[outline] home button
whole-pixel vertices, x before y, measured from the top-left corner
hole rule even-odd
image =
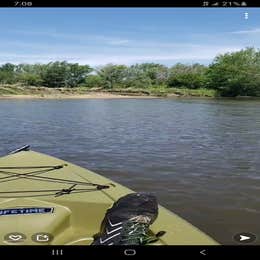
[[[124,255],[128,256],[132,256],[136,255],[136,250],[134,249],[125,249],[124,251]]]

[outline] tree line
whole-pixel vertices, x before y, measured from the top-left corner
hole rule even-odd
[[[61,87],[73,88],[76,87],[115,89],[133,88],[144,89],[151,87],[180,88],[196,89],[205,88],[217,90],[221,96],[260,96],[260,51],[254,48],[247,48],[239,51],[227,53],[216,56],[212,63],[207,66],[198,63],[189,65],[179,63],[171,67],[155,63],[142,63],[129,66],[121,65],[109,64],[95,68],[88,65],[80,65],[76,63],[61,62],[57,61],[46,64],[16,64],[7,63],[0,66],[0,84],[15,84],[19,83],[28,86],[43,86],[52,88]]]

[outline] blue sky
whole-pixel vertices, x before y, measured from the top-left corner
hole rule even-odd
[[[0,8],[0,28],[1,32],[0,45],[0,63],[10,62],[15,63],[45,63],[57,60],[63,60],[96,66],[111,63],[127,65],[144,62],[156,62],[171,66],[178,62],[189,63],[199,62],[205,64],[210,63],[216,54],[237,50],[247,47],[260,47],[260,9],[252,8],[54,8],[10,9]],[[244,12],[249,12],[249,20],[244,18]]]

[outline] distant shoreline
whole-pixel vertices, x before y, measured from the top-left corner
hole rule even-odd
[[[148,99],[161,98],[156,96],[135,95],[126,95],[114,94],[103,92],[99,92],[99,93],[79,94],[39,94],[21,94],[23,95],[16,94],[0,95],[0,100],[3,99],[141,99]]]
[[[150,94],[151,95],[124,93],[124,94],[105,92],[89,92],[87,93],[77,94],[73,93],[59,94],[56,93],[54,94],[2,94],[0,92],[0,101],[3,100],[60,100],[79,99],[77,100],[84,99],[209,99],[226,100],[230,99],[235,100],[260,100],[260,97],[246,96],[241,96],[230,98],[232,97],[214,97],[208,96],[180,95],[171,93],[164,96],[158,96]]]
[[[182,88],[168,88],[164,87],[144,88],[117,88],[113,89],[95,88],[78,87],[72,88],[53,88],[38,86],[40,87],[30,86],[26,86],[18,84],[0,84],[0,99],[113,99],[129,99],[140,98],[144,99],[159,98],[177,98],[182,97],[193,98],[212,98],[216,97],[215,91],[204,89],[196,89],[194,90]]]
[[[194,90],[182,88],[145,88],[141,89],[133,88],[110,89],[98,88],[93,88],[91,89],[79,87],[73,88],[51,88],[43,87],[27,86],[12,84],[0,84],[0,100],[13,99],[13,100],[18,99],[22,100],[23,99],[148,99],[169,98],[202,99],[229,99],[232,97],[223,97],[216,95],[216,91],[205,89],[194,89]],[[231,99],[244,100],[259,100],[259,97],[247,96],[238,96]]]

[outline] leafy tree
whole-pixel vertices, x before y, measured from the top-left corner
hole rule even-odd
[[[99,75],[88,75],[85,79],[84,86],[88,87],[89,88],[102,88],[104,83],[102,79]]]
[[[34,65],[28,64],[18,64],[16,67],[16,69],[17,81],[20,82],[25,85],[36,86],[38,86],[42,84],[43,82],[41,75],[41,73],[42,67],[45,65],[35,64]]]
[[[15,65],[10,63],[5,63],[7,64],[2,65],[0,69],[1,71],[10,72],[14,72],[16,67]]]
[[[139,75],[142,74],[143,76],[143,78],[149,78],[149,79],[151,82],[151,84],[156,85],[165,84],[168,78],[168,68],[165,66],[160,64],[152,63],[142,63],[144,64],[139,64],[135,65],[135,67],[138,71],[139,69]]]
[[[89,68],[91,67],[87,65],[80,65],[77,63],[75,64],[67,64],[67,69],[66,82],[66,86],[73,87],[75,87],[85,82],[86,75],[87,76],[93,69]]]
[[[125,72],[124,85],[125,87],[144,88],[151,86],[152,82],[152,81],[147,74],[139,64],[135,64],[127,68]]]
[[[205,87],[206,82],[207,80],[206,75],[207,67],[196,63],[197,64],[190,65],[186,65],[179,63],[178,63],[170,69],[169,75],[168,84],[171,87],[182,87],[194,89]]]
[[[107,88],[111,89],[117,86],[122,86],[123,83],[125,79],[125,74],[127,67],[124,65],[120,65],[108,64],[104,66],[97,69],[96,71],[99,77],[100,77],[104,84],[104,87]]]
[[[43,81],[40,75],[31,73],[21,73],[18,77],[18,81],[25,85],[30,86],[40,86],[43,82]]]
[[[210,66],[208,72],[208,86],[219,91],[222,96],[232,96],[245,95],[256,96],[260,94],[260,52],[252,48],[248,48],[237,52],[227,53],[226,54],[217,56],[214,61]]]
[[[43,85],[49,87],[64,87],[66,86],[67,72],[68,70],[67,63],[66,61],[60,62],[56,61],[58,62],[54,62],[48,63],[46,67],[43,71],[41,76],[43,80]]]
[[[5,84],[12,84],[16,82],[15,75],[15,70],[16,66],[15,65],[10,63],[6,63],[0,67],[0,83]]]

